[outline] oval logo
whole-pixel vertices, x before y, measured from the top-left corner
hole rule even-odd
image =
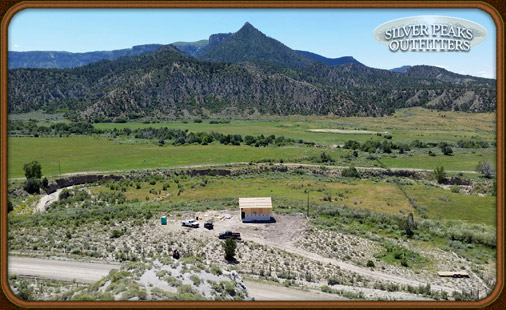
[[[467,20],[453,17],[443,16],[428,16],[417,16],[398,19],[390,21],[379,26],[373,31],[373,35],[376,40],[382,44],[387,45],[392,52],[402,51],[427,52],[445,52],[450,51],[455,52],[459,51],[464,52],[468,52],[472,46],[479,44],[486,39],[488,32],[484,27],[474,22]]]

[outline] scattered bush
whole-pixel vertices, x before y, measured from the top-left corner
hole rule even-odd
[[[446,174],[445,170],[443,166],[439,166],[441,167],[436,167],[433,173],[435,178],[438,182],[438,183],[442,183],[446,178]]]
[[[356,168],[352,166],[350,167],[342,170],[341,176],[342,175],[344,177],[356,178],[360,178],[360,176]]]
[[[121,231],[117,230],[113,230],[110,238],[117,238],[121,237],[123,233]]]
[[[493,166],[490,163],[486,162],[479,162],[477,166],[476,167],[476,171],[484,175],[484,177],[489,178],[491,178],[494,174],[495,176],[495,170]]]
[[[38,179],[34,178],[30,178],[26,180],[23,186],[23,189],[30,194],[32,194],[39,193],[40,191],[41,182]]]

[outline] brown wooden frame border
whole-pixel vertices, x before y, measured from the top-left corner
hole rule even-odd
[[[268,2],[252,1],[239,2],[209,1],[192,2],[188,1],[159,2],[109,1],[82,2],[21,2],[11,7],[2,19],[1,30],[0,67],[1,71],[0,122],[1,187],[1,213],[0,280],[3,291],[10,301],[21,307],[88,307],[92,308],[121,307],[152,308],[157,307],[226,308],[291,308],[295,307],[316,308],[337,308],[364,307],[429,308],[437,307],[446,308],[474,308],[487,306],[494,302],[502,292],[504,285],[504,141],[504,29],[504,21],[494,7],[484,2],[452,1],[425,2],[417,1],[404,2],[374,1],[346,2],[310,1],[272,1]],[[9,22],[16,13],[27,8],[475,8],[483,10],[491,16],[497,27],[496,45],[497,112],[497,274],[496,285],[491,294],[482,300],[470,302],[438,301],[431,302],[401,301],[384,302],[380,301],[264,301],[226,302],[205,301],[201,302],[165,301],[141,301],[137,302],[119,301],[101,302],[97,301],[79,302],[24,301],[16,297],[10,289],[7,279],[7,195],[7,74],[7,30]]]

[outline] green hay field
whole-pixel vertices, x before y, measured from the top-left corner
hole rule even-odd
[[[360,159],[340,160],[341,155],[351,154],[350,150],[334,149],[325,149],[301,146],[271,147],[230,146],[215,144],[206,145],[170,146],[161,147],[152,143],[121,143],[98,138],[79,136],[61,138],[9,138],[8,145],[8,178],[14,178],[23,177],[23,164],[37,159],[42,165],[44,176],[57,176],[58,174],[97,171],[113,171],[155,168],[163,168],[192,165],[221,164],[256,161],[264,159],[271,159],[277,162],[283,159],[284,163],[308,157],[319,157],[324,150],[337,160],[336,165],[347,166],[353,165],[358,166],[373,167],[377,165],[376,161],[366,159],[366,153],[361,153]],[[473,171],[479,161],[488,161],[495,164],[495,152],[491,149],[475,152],[457,152],[452,156],[446,156],[440,155],[432,157],[425,154],[405,155],[399,155],[395,158],[386,154],[378,156],[387,167],[394,168],[418,168],[432,170],[438,166],[444,166],[446,170],[463,171]]]
[[[229,146],[213,144],[205,146],[198,145],[182,146],[168,146],[162,147],[149,143],[136,144],[120,143],[97,138],[77,136],[65,138],[9,138],[8,156],[9,178],[23,177],[23,164],[37,159],[43,167],[43,174],[47,176],[55,176],[59,174],[59,163],[62,174],[67,173],[97,171],[110,171],[169,167],[191,165],[220,164],[255,161],[267,158],[287,160],[307,156],[319,156],[322,151],[316,148],[304,147],[272,147],[258,148],[246,146]],[[335,149],[332,154],[339,151]]]
[[[492,196],[486,196],[482,197],[473,195],[468,195],[461,193],[453,193],[447,190],[419,185],[403,186],[409,197],[414,198],[415,203],[426,212],[428,217],[437,220],[462,220],[470,222],[486,224],[492,226],[496,226],[496,215],[497,211],[496,204],[496,197]]]
[[[257,135],[263,134],[268,135],[285,136],[286,138],[301,139],[321,144],[343,144],[348,140],[355,140],[361,142],[372,139],[381,141],[385,139],[374,134],[334,133],[324,133],[310,132],[311,129],[331,129],[366,130],[380,132],[389,132],[393,137],[393,141],[400,142],[410,142],[416,139],[426,142],[452,141],[454,142],[473,138],[491,142],[496,140],[496,122],[494,113],[481,113],[475,114],[459,112],[439,112],[418,108],[409,108],[400,110],[391,116],[377,118],[369,117],[316,117],[312,116],[306,117],[299,116],[285,117],[263,117],[259,119],[233,120],[225,124],[209,124],[209,120],[205,120],[201,123],[195,123],[190,119],[186,123],[180,122],[158,123],[149,124],[141,123],[102,123],[93,125],[96,129],[128,128],[132,129],[152,127],[156,128],[165,127],[176,129],[187,129],[194,132],[202,131],[207,132],[215,131],[226,134]]]
[[[153,141],[141,140],[113,141],[102,138],[86,136],[76,136],[57,138],[29,138],[11,137],[8,141],[8,178],[23,177],[22,167],[24,163],[34,160],[41,162],[45,176],[55,176],[59,174],[95,171],[120,171],[136,169],[161,168],[190,165],[221,164],[240,162],[254,162],[264,159],[270,159],[275,161],[311,163],[309,157],[317,157],[324,151],[330,154],[337,166],[375,167],[379,164],[366,153],[360,152],[359,158],[350,158],[351,150],[335,149],[328,146],[342,145],[347,139],[362,142],[370,139],[382,141],[386,137],[373,134],[347,134],[310,132],[309,129],[331,129],[364,130],[383,132],[388,131],[393,137],[391,141],[395,143],[408,143],[417,139],[428,142],[455,142],[459,140],[485,140],[492,144],[495,140],[495,114],[491,113],[476,114],[457,112],[437,112],[419,108],[400,109],[394,115],[380,118],[364,117],[339,118],[335,117],[305,117],[301,116],[281,117],[263,117],[259,120],[233,120],[225,124],[209,124],[209,120],[205,120],[201,123],[195,123],[191,120],[184,122],[147,124],[141,123],[111,123],[95,124],[94,126],[101,129],[122,128],[169,127],[197,132],[202,131],[214,131],[226,134],[257,135],[273,135],[325,144],[325,148],[298,146],[255,148],[247,146],[228,146],[215,143],[205,146],[196,145],[158,147]],[[405,154],[374,154],[389,168],[415,168],[432,170],[438,166],[444,166],[446,170],[461,171],[474,171],[479,161],[486,161],[495,165],[496,151],[493,147],[486,149],[469,149],[465,150],[454,148],[454,156],[443,156],[437,147],[431,150],[438,155],[433,157],[427,155],[428,149],[415,149]],[[47,115],[32,113],[24,115],[13,115],[9,117],[18,119],[37,118],[47,122]]]

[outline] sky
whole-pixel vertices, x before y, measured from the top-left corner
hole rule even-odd
[[[8,51],[61,51],[76,52],[101,51],[128,48],[137,45],[154,43],[167,44],[179,41],[190,42],[208,38],[210,34],[235,32],[248,22],[266,35],[279,41],[293,49],[309,51],[330,58],[351,56],[369,67],[389,69],[407,65],[430,65],[442,67],[453,72],[489,78],[496,78],[496,27],[491,17],[485,12],[478,9],[26,9],[15,14],[8,27]],[[484,42],[472,47],[469,52],[392,52],[374,39],[373,32],[376,27],[391,20],[420,15],[440,15],[466,19],[482,25],[489,33]]]

